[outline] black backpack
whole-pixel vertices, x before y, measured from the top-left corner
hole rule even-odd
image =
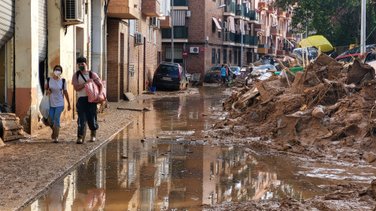
[[[62,89],[60,90],[64,90],[65,84],[65,78],[62,78]],[[49,85],[50,77],[47,77],[47,86],[49,90]]]

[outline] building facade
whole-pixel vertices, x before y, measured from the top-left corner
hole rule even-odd
[[[15,112],[26,132],[33,133],[42,125],[39,105],[43,96],[45,79],[50,76],[55,65],[60,64],[63,68],[63,77],[65,78],[72,105],[72,110],[63,112],[62,119],[75,119],[75,110],[76,96],[71,83],[72,76],[76,70],[76,58],[80,56],[87,57],[89,68],[100,76],[105,82],[109,101],[117,101],[123,98],[124,92],[131,92],[137,95],[146,89],[150,83],[154,71],[161,60],[161,43],[160,18],[164,16],[163,11],[167,12],[168,0],[63,0],[59,1],[37,0],[5,0],[0,2],[0,11],[2,15],[0,33],[0,112]]]
[[[181,63],[189,73],[200,73],[202,79],[202,75],[214,65],[219,65],[224,63],[236,66],[246,66],[264,55],[284,55],[292,44],[286,38],[292,38],[292,34],[288,33],[291,20],[291,13],[281,11],[271,6],[274,1],[262,0],[212,0],[208,1],[194,0],[173,0],[171,6],[171,13],[169,17],[161,23],[162,30],[163,60]]]
[[[117,101],[123,98],[125,92],[130,92],[137,95],[146,89],[151,83],[154,72],[161,60],[161,42],[160,17],[163,17],[163,11],[166,11],[166,0],[111,0],[109,5],[108,22],[108,79],[112,83],[108,83],[108,101]]]

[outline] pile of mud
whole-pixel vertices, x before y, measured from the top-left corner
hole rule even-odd
[[[344,66],[333,59],[323,54],[302,72],[295,74],[287,72],[284,77],[274,76],[264,81],[256,81],[250,86],[244,86],[240,88],[234,88],[232,95],[224,102],[224,109],[229,112],[229,117],[214,126],[218,129],[228,128],[226,132],[238,137],[262,137],[273,140],[274,146],[284,150],[289,150],[299,153],[312,153],[317,155],[326,153],[330,150],[334,150],[337,157],[347,157],[351,159],[359,157],[369,162],[376,161],[376,155],[372,152],[376,147],[375,137],[376,133],[376,82],[373,68],[357,60],[350,66]],[[344,154],[337,154],[338,147],[350,149]],[[330,145],[336,147],[327,149]]]

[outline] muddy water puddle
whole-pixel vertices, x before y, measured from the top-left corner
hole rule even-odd
[[[217,89],[207,90],[198,95],[149,100],[142,103],[152,109],[148,112],[140,113],[133,123],[123,131],[111,142],[85,161],[63,179],[55,183],[47,193],[24,210],[201,210],[204,204],[210,205],[227,201],[268,200],[289,197],[300,200],[309,198],[326,193],[327,186],[355,181],[366,183],[372,180],[375,170],[371,168],[364,168],[341,164],[335,165],[295,159],[291,159],[286,156],[264,156],[258,153],[254,154],[242,147],[230,146],[217,146],[190,144],[186,140],[190,140],[192,136],[210,128],[214,121],[223,117],[221,110],[221,100],[223,96],[215,96]]]

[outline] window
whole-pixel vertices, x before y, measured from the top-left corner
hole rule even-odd
[[[221,57],[221,53],[220,49],[218,49],[218,53],[217,57],[218,59],[217,63],[220,64],[221,63],[220,59]]]
[[[227,63],[227,49],[223,49],[223,63]]]
[[[215,64],[216,62],[216,51],[214,47],[212,50],[212,64]]]
[[[182,59],[182,57],[183,49],[178,47],[174,47],[174,60],[178,59]],[[171,60],[172,55],[171,50],[171,48],[166,48],[166,59]]]
[[[134,36],[134,35],[136,31],[136,20],[129,20],[129,25],[130,35]]]

